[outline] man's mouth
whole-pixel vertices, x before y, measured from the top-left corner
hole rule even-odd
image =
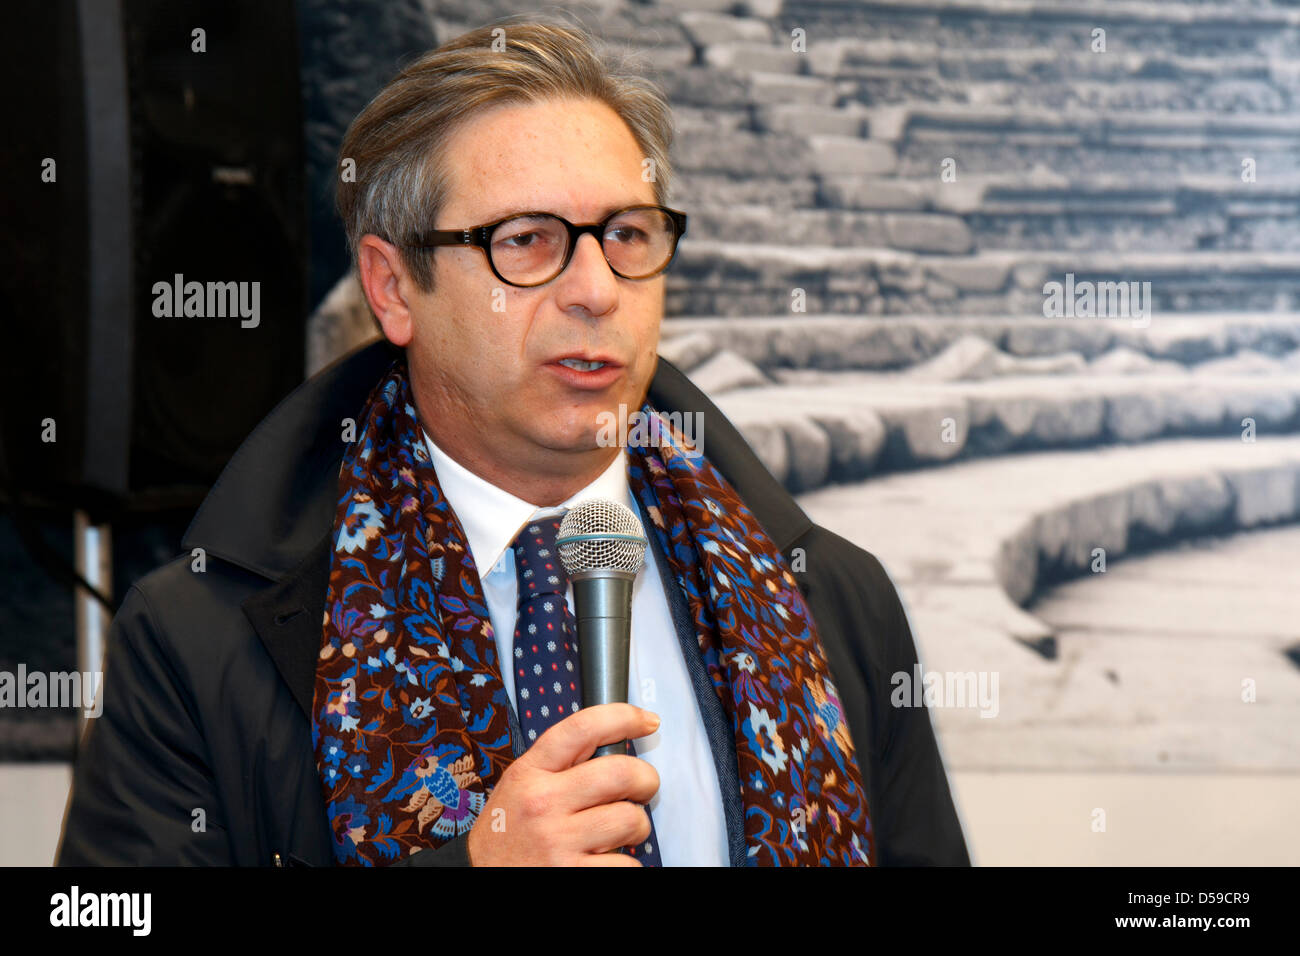
[[[626,372],[623,365],[611,356],[589,353],[585,355],[571,355],[555,359],[548,364],[566,385],[571,388],[590,391],[602,391],[620,380]]]
[[[558,364],[580,371],[592,371],[602,367],[607,363],[600,361],[586,361],[579,359],[567,358],[559,360]]]

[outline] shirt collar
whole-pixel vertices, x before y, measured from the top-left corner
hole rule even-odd
[[[535,517],[557,513],[590,498],[602,498],[626,504],[630,493],[627,476],[626,449],[622,449],[605,471],[589,484],[557,506],[540,507],[519,498],[476,475],[447,455],[422,428],[442,491],[463,527],[475,565],[481,577],[491,572],[523,526]]]

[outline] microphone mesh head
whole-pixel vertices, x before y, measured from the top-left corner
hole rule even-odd
[[[647,542],[641,525],[635,514],[623,504],[608,499],[590,499],[569,510],[562,519],[557,538],[557,547],[566,570],[571,575],[584,571],[612,569],[638,573],[643,565]]]

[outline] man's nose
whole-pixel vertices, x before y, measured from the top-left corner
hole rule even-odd
[[[560,276],[557,292],[558,304],[565,309],[580,306],[592,315],[602,315],[610,311],[616,304],[618,295],[618,279],[605,256],[600,243],[593,234],[585,234],[580,236],[569,265]]]

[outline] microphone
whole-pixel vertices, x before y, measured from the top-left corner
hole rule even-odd
[[[574,606],[579,645],[583,706],[627,701],[632,594],[635,577],[642,567],[648,542],[637,517],[626,505],[607,499],[588,499],[570,510],[563,516],[557,538],[557,550],[574,588]],[[626,753],[626,742],[598,747],[594,756]]]

